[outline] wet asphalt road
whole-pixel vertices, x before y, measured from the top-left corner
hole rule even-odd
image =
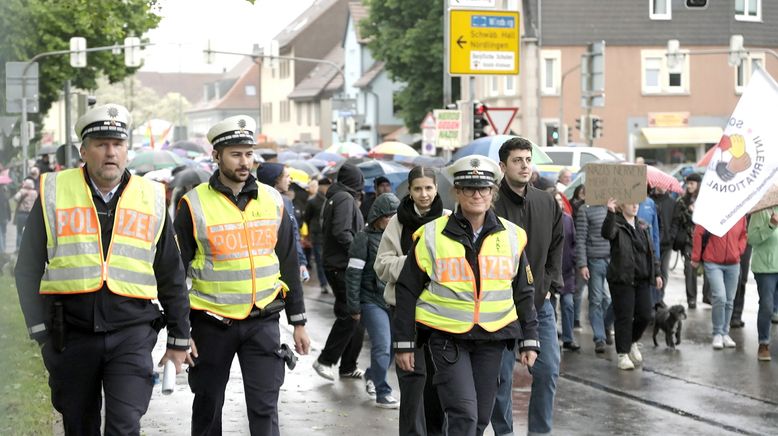
[[[757,340],[756,329],[757,291],[752,277],[747,288],[744,316],[745,328],[731,331],[731,335],[737,343],[737,348],[714,351],[710,345],[710,306],[698,303],[697,309],[688,311],[681,344],[676,351],[666,349],[660,332],[660,347],[653,347],[650,326],[640,343],[645,365],[634,371],[621,371],[616,368],[616,354],[613,346],[609,346],[605,354],[595,355],[586,315],[584,298],[583,331],[575,334],[582,348],[579,352],[564,351],[556,401],[554,435],[678,435],[689,433],[712,435],[778,435],[778,355],[773,349],[774,362],[759,362],[756,358]],[[303,434],[342,435],[351,433],[376,435],[397,435],[398,411],[378,409],[364,392],[364,382],[356,380],[330,382],[319,377],[310,366],[326,340],[332,318],[332,295],[321,295],[316,284],[305,288],[309,321],[308,331],[314,345],[311,355],[301,357],[295,370],[287,373],[279,405],[281,434]],[[188,388],[185,375],[179,375],[176,390],[171,396],[162,396],[156,385],[150,407],[143,421],[143,430],[145,435],[188,434],[192,395]],[[224,434],[249,434],[239,367],[236,360],[228,389],[223,416]],[[517,366],[514,383],[514,422],[516,435],[526,433],[526,411],[531,380],[526,368]],[[681,265],[671,275],[666,300],[668,304],[685,303]],[[362,369],[370,364],[367,341],[359,361]],[[291,343],[291,329],[285,324],[282,328],[282,340]],[[392,367],[389,373],[389,383],[396,388],[396,376]],[[154,357],[161,355],[163,345],[161,340]]]

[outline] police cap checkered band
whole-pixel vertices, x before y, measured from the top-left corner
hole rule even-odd
[[[486,186],[495,184],[495,177],[494,173],[488,171],[474,170],[467,171],[461,171],[454,174],[454,186]]]
[[[129,136],[129,131],[131,127],[131,116],[129,112],[125,107],[115,104],[108,104],[90,109],[77,120],[75,126],[75,130],[82,140],[88,137],[127,139]]]
[[[243,115],[239,115],[227,118],[213,126],[207,133],[208,139],[214,147],[232,145],[255,145],[256,141],[254,135],[256,128],[256,123],[253,118]]]
[[[242,131],[236,130],[234,131],[227,132],[215,137],[212,141],[213,147],[236,144],[249,144],[254,145],[256,143],[253,132],[246,130]]]

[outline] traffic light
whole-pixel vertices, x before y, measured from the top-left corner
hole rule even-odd
[[[550,125],[546,124],[546,134],[547,138],[546,145],[551,146],[558,145],[559,141],[559,130],[558,126],[554,125]]]
[[[473,106],[473,139],[476,139],[487,136],[486,132],[484,130],[485,127],[488,126],[488,122],[486,118],[486,110],[487,108],[484,104],[476,102]]]
[[[600,117],[592,116],[591,122],[591,126],[592,138],[598,138],[603,136],[603,121]]]

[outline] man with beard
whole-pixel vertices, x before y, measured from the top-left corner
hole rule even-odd
[[[253,162],[255,121],[247,116],[240,115],[228,118],[212,127],[207,135],[214,148],[213,157],[219,167],[208,182],[201,184],[185,195],[181,201],[175,223],[183,263],[192,282],[190,294],[192,351],[196,364],[189,369],[189,385],[195,396],[192,408],[192,435],[221,434],[221,415],[232,362],[237,353],[242,371],[251,435],[279,435],[277,402],[284,379],[284,356],[289,350],[280,344],[279,312],[285,308],[288,322],[294,327],[295,350],[301,354],[308,354],[310,342],[305,329],[306,318],[291,219],[285,211],[280,194],[270,186],[258,183],[249,171]]]
[[[533,379],[528,412],[528,434],[550,434],[553,422],[553,406],[560,365],[560,355],[556,328],[555,311],[550,300],[550,290],[562,288],[561,264],[564,238],[561,208],[551,195],[532,186],[530,180],[532,173],[532,144],[524,138],[511,138],[502,145],[499,152],[500,167],[505,176],[500,186],[499,195],[493,206],[497,215],[519,225],[529,235],[525,250],[532,274],[530,284],[534,281],[535,293],[534,301],[537,312],[540,352],[534,365],[530,369]],[[516,360],[515,349],[505,350],[503,354],[498,393],[492,415],[491,423],[497,435],[513,434],[512,409],[511,396],[514,364]]]

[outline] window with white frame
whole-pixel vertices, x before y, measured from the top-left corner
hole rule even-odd
[[[262,103],[262,121],[263,123],[272,124],[273,120],[273,104],[272,102]]]
[[[280,102],[280,122],[289,122],[290,120],[290,102],[285,100]]]
[[[282,79],[288,78],[290,74],[290,63],[288,59],[283,59],[279,61],[279,77]]]
[[[689,93],[689,55],[681,57],[680,64],[669,68],[665,50],[641,50],[641,86],[643,94],[684,94]]]
[[[495,96],[499,95],[499,82],[500,76],[499,76],[494,75],[489,77],[489,95],[491,96]]]
[[[649,16],[651,20],[672,20],[671,9],[671,0],[649,0]]]
[[[505,78],[504,90],[506,95],[515,95],[516,93],[516,77],[518,76],[510,75],[506,75]]]
[[[747,58],[743,60],[735,70],[735,90],[737,94],[741,94],[748,83],[753,72],[758,68],[765,69],[765,53],[751,53]]]
[[[303,125],[303,104],[298,102],[295,106],[296,110],[296,123],[299,125]]]
[[[542,95],[559,95],[561,76],[561,50],[543,50],[541,54],[541,91]]]
[[[761,21],[761,0],[735,0],[735,19],[741,21]]]

